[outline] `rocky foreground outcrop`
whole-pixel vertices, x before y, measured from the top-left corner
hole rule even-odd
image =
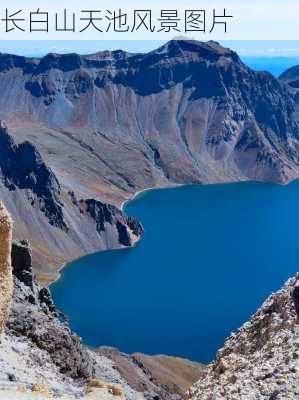
[[[12,241],[12,222],[11,218],[9,214],[1,202],[0,203],[0,334],[1,334],[5,326],[10,307],[13,290],[13,283],[11,261],[11,252],[10,252]]]
[[[35,282],[32,266],[31,250],[27,241],[14,241],[12,248],[12,262],[14,282],[14,293],[8,318],[2,322],[6,323],[5,331],[1,338],[0,347],[0,399],[47,399],[52,398],[65,399],[108,400],[112,399],[123,400],[161,399],[165,400],[181,398],[185,387],[175,384],[175,376],[171,374],[176,363],[189,371],[189,376],[182,382],[190,384],[199,378],[202,372],[202,366],[181,359],[170,358],[168,365],[164,365],[164,374],[171,377],[167,385],[156,379],[150,368],[146,368],[141,361],[132,356],[121,353],[116,349],[92,351],[83,345],[80,338],[70,331],[66,319],[56,308],[52,301],[51,294],[47,288],[42,288]],[[160,364],[156,363],[153,369]]]
[[[0,152],[6,155],[1,164],[0,195],[16,221],[16,236],[29,239],[34,249],[33,258],[39,281],[48,282],[57,277],[57,271],[64,263],[84,254],[134,243],[139,237],[130,235],[134,230],[123,215],[120,221],[109,205],[118,207],[140,190],[151,187],[163,187],[189,183],[208,183],[251,180],[285,183],[299,176],[299,119],[295,72],[289,79],[286,75],[279,80],[268,73],[253,71],[242,62],[236,53],[214,42],[205,43],[189,40],[174,40],[147,54],[131,54],[121,51],[106,51],[84,56],[73,54],[51,54],[39,59],[0,54],[0,119],[6,120],[10,139],[0,134]],[[105,209],[113,212],[108,218],[112,223],[97,220]]]
[[[208,366],[202,379],[189,390],[189,398],[193,400],[292,400],[299,399],[299,278],[291,278],[282,289],[270,296],[252,318],[235,333],[227,339],[223,348],[218,351],[215,362]]]

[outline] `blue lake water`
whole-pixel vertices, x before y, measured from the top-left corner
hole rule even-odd
[[[299,260],[299,182],[294,182],[287,186],[251,183],[199,186],[192,186],[146,192],[126,206],[126,213],[138,217],[145,229],[144,238],[135,248],[98,253],[73,262],[63,271],[62,278],[51,287],[56,305],[69,316],[72,329],[82,336],[86,344],[93,346],[108,345],[117,347],[127,353],[138,351],[150,354],[170,354],[204,362],[210,361],[229,333],[246,321],[268,295],[279,288],[285,280],[298,270]]]

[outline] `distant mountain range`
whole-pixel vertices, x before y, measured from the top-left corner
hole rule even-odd
[[[133,245],[142,234],[142,228],[138,221],[127,217],[119,209],[120,205],[140,190],[151,187],[165,187],[185,183],[208,183],[250,180],[285,183],[299,176],[299,67],[291,68],[278,79],[266,72],[255,72],[244,64],[236,53],[213,42],[204,43],[185,40],[174,40],[147,54],[132,54],[121,51],[107,51],[85,56],[50,54],[40,59],[0,54],[0,118],[2,122],[0,130],[1,172],[0,195],[16,221],[15,236],[30,239],[34,250],[34,263],[40,281],[45,283],[54,279],[58,267],[70,260],[90,252]]]

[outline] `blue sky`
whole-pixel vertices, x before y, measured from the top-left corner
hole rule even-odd
[[[163,44],[163,41],[148,40],[144,41],[126,40],[118,41],[78,41],[74,40],[66,41],[37,41],[33,40],[29,41],[6,41],[0,41],[0,52],[29,56],[42,56],[50,52],[66,53],[73,52],[77,52],[81,54],[86,54],[108,49],[112,50],[120,48],[132,52],[146,52],[156,48]],[[220,41],[223,45],[231,48],[238,52],[241,56],[283,57],[299,57],[299,41]]]

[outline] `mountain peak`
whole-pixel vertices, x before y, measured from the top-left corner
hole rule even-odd
[[[235,52],[228,48],[224,47],[219,43],[215,41],[209,41],[205,42],[196,40],[191,38],[179,37],[171,40],[164,45],[157,49],[151,52],[152,54],[156,53],[161,54],[166,54],[171,57],[176,57],[180,55],[185,56],[189,54],[193,54],[200,58],[206,59],[208,61],[217,61],[220,57],[224,57],[234,60],[232,61],[240,62],[239,56]]]

